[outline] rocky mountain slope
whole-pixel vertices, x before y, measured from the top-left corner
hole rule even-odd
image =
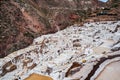
[[[109,21],[107,22],[105,21],[103,22],[86,23],[82,26],[73,25],[63,30],[57,32],[53,34],[43,35],[40,37],[36,38],[30,46],[24,49],[15,52],[9,55],[2,59],[0,59],[0,79],[3,80],[10,80],[8,79],[15,80],[24,80],[22,79],[29,80],[34,80],[35,76],[37,73],[36,77],[38,80],[42,78],[46,79],[51,80],[51,77],[54,80],[115,80],[119,80],[120,66],[119,68],[120,60],[120,21]],[[108,71],[112,71],[113,75],[111,78],[111,72]],[[40,76],[37,74],[44,75],[46,76]],[[31,75],[30,77],[28,76]],[[48,76],[50,77],[45,77]]]
[[[55,32],[59,29],[63,29],[68,26],[77,22],[80,22],[84,20],[90,12],[90,11],[96,9],[94,8],[100,7],[102,2],[100,2],[97,0],[61,0],[63,1],[57,0],[0,0],[0,57],[3,57],[7,55],[12,52],[25,47],[32,43],[32,41],[34,38],[44,34],[50,33],[54,33]],[[85,12],[88,10],[90,10],[89,12]]]

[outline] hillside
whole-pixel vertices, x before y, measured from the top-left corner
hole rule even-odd
[[[102,2],[99,0],[0,0],[0,80],[119,80],[120,76],[120,18],[120,0],[109,0],[106,2]]]
[[[12,52],[26,47],[32,43],[33,39],[44,34],[53,33],[57,31],[59,30],[57,29],[63,29],[70,25],[84,21],[92,10],[94,10],[98,7],[100,7],[104,5],[105,4],[96,0],[61,0],[63,1],[57,0],[0,0],[0,56],[1,58],[6,56]]]

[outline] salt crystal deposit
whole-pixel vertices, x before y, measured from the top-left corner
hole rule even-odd
[[[30,46],[24,49],[22,49],[13,53],[12,53],[4,58],[0,59],[0,80],[13,80],[17,79],[18,80],[22,80],[28,77],[29,77],[29,75],[34,73],[51,77],[54,80],[100,80],[99,75],[101,73],[101,76],[105,75],[109,75],[109,73],[105,72],[104,71],[102,75],[101,71],[103,71],[106,66],[111,63],[116,61],[116,62],[120,60],[120,21],[112,22],[114,21],[110,21],[106,22],[102,22],[86,23],[82,26],[79,27],[75,25],[69,27],[63,30],[59,31],[54,34],[43,35],[40,37],[36,38]],[[80,65],[77,66],[73,65],[74,61],[75,62]],[[104,80],[107,78],[104,76],[106,78],[102,79]],[[117,68],[120,68],[120,67],[117,66]],[[96,67],[100,65],[100,67]]]

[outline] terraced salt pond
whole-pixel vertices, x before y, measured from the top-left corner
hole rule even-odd
[[[2,59],[0,59],[0,80],[22,80],[26,78],[31,74],[36,73],[36,74],[45,75],[50,77],[54,80],[74,80],[78,79],[83,80],[100,80],[102,76],[109,75],[109,72],[105,71],[108,69],[106,69],[108,65],[113,63],[114,62],[118,62],[119,65],[120,55],[120,21],[110,21],[106,22],[102,22],[86,23],[82,26],[79,27],[76,25],[71,26],[54,34],[44,35],[35,39],[32,45],[24,49],[15,52]],[[115,71],[114,74],[117,74],[120,73]],[[102,80],[106,80],[106,76],[105,78]],[[119,68],[117,65],[115,67]],[[98,66],[101,65],[101,67]]]

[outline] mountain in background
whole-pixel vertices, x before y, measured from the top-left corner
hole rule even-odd
[[[57,31],[65,28],[70,25],[77,23],[80,23],[87,19],[91,12],[96,10],[96,8],[99,8],[107,6],[118,8],[118,6],[120,5],[116,3],[120,1],[118,0],[110,0],[106,3],[101,2],[97,0],[0,0],[0,57],[4,57],[12,52],[26,47],[31,44],[34,38],[40,36],[44,34],[53,33]],[[113,4],[114,1],[114,6]],[[115,5],[117,4],[117,6]]]

